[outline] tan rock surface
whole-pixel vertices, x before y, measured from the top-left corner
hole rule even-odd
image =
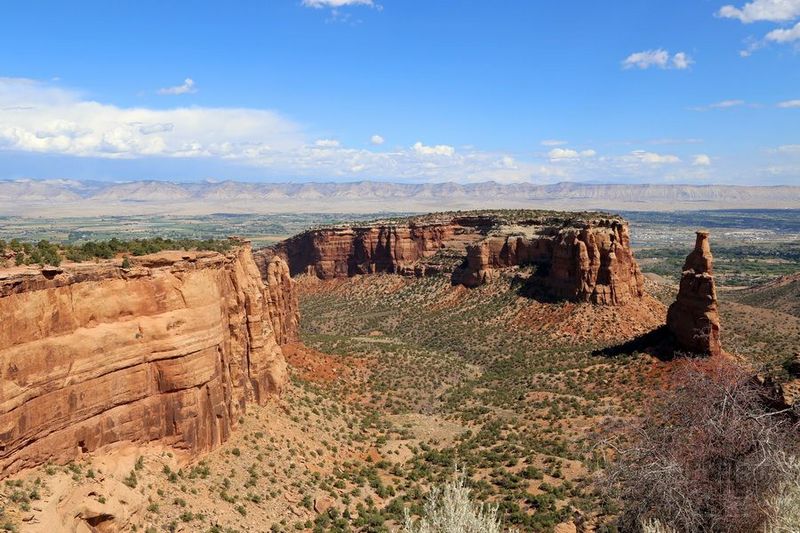
[[[281,293],[293,287],[274,275],[275,284],[266,286],[248,245],[243,245],[226,255],[201,252],[170,252],[134,258],[130,269],[121,269],[116,263],[78,264],[45,271],[33,268],[0,270],[0,423],[0,472],[6,473],[52,460],[63,462],[118,441],[144,442],[158,440],[195,454],[213,448],[228,438],[249,401],[265,403],[270,395],[280,393],[286,379],[286,365],[278,341],[295,335],[296,321],[284,317],[285,304],[275,305],[295,297]]]

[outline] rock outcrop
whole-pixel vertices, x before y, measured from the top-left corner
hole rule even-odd
[[[669,308],[667,316],[667,326],[674,336],[680,348],[695,353],[714,356],[722,353],[720,338],[720,323],[713,271],[713,260],[708,239],[710,233],[698,230],[694,249],[687,257],[684,265],[677,299]]]
[[[132,267],[124,270],[117,263],[79,264],[41,270],[29,267],[0,270],[0,426],[0,474],[52,460],[66,461],[111,443],[157,441],[195,453],[206,451],[226,440],[249,402],[264,403],[272,395],[280,392],[286,381],[286,365],[279,343],[296,337],[292,285],[286,278],[289,269],[278,260],[268,265],[265,285],[248,245],[241,245],[226,255],[210,252],[167,252],[131,259]]]
[[[477,243],[467,247],[467,256],[463,265],[453,273],[454,282],[469,286],[479,285],[496,276],[505,268],[523,265],[534,265],[538,267],[537,280],[544,292],[554,298],[608,305],[620,305],[644,296],[643,277],[631,250],[627,224],[620,220],[610,219],[601,219],[583,222],[579,227],[554,228],[543,226],[535,227],[524,235],[490,236]]]
[[[631,251],[627,222],[618,217],[597,213],[559,213],[535,211],[489,211],[469,213],[449,213],[307,231],[276,246],[273,252],[287,259],[292,275],[307,273],[325,279],[380,272],[421,276],[433,272],[451,271],[453,283],[473,287],[480,285],[508,270],[532,264],[538,270],[535,279],[547,295],[555,298],[609,305],[619,305],[643,296],[643,278]]]

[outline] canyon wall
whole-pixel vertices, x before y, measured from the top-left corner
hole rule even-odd
[[[720,323],[713,271],[713,259],[708,238],[710,233],[698,230],[694,250],[687,256],[683,269],[676,301],[669,307],[667,317],[667,326],[674,335],[680,348],[695,353],[706,355],[718,355],[722,353],[720,337]]]
[[[419,275],[435,272],[450,271],[454,283],[472,287],[480,285],[508,270],[519,266],[536,265],[538,272],[536,280],[547,295],[555,298],[609,305],[619,305],[643,296],[643,278],[631,250],[627,222],[618,217],[595,213],[515,212],[478,212],[471,214],[443,214],[367,224],[310,230],[283,242],[272,248],[274,253],[286,259],[293,275],[304,273],[327,279],[379,272]]]
[[[225,255],[211,252],[165,252],[131,259],[131,268],[123,269],[115,262],[66,265],[60,268],[16,268],[0,271],[0,432],[0,474],[52,460],[67,461],[108,444],[120,441],[144,442],[157,440],[195,454],[209,450],[227,439],[249,402],[263,403],[283,389],[287,374],[280,344],[296,337],[296,306],[287,267],[276,260],[267,267],[265,282],[246,243]]]
[[[372,226],[351,226],[307,231],[278,244],[274,250],[289,263],[292,275],[307,273],[325,279],[375,273],[424,274],[425,267],[420,261],[434,256],[439,250],[449,247],[463,247],[474,240],[475,228],[454,223],[408,224],[378,224]]]

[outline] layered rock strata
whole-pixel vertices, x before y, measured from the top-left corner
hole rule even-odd
[[[266,286],[247,244],[225,255],[211,252],[168,252],[131,259],[132,267],[124,270],[117,263],[80,264],[48,269],[18,268],[0,272],[0,474],[52,460],[65,461],[117,441],[158,441],[196,454],[211,449],[227,439],[249,402],[264,403],[271,395],[279,393],[286,382],[286,365],[279,342],[295,337],[296,317],[286,315],[294,297],[285,278],[288,268],[277,263],[269,267]]]
[[[713,273],[713,259],[708,238],[710,233],[698,230],[694,249],[687,257],[684,265],[678,294],[676,300],[669,308],[667,316],[667,326],[674,336],[680,348],[695,353],[714,356],[722,353],[720,338],[720,320]]]
[[[299,305],[294,285],[287,263],[282,259],[266,251],[257,251],[252,254],[258,267],[267,290],[268,301],[267,308],[270,317],[277,342],[281,345],[298,342],[299,322]]]
[[[501,211],[419,217],[397,221],[311,230],[278,244],[273,251],[287,260],[292,274],[308,273],[324,279],[380,272],[421,275],[431,272],[451,271],[454,284],[476,287],[499,275],[505,270],[527,265],[537,266],[536,281],[547,294],[555,298],[609,305],[618,305],[643,297],[643,278],[630,246],[627,222],[618,217],[594,213],[505,212]],[[459,259],[450,265],[435,258],[448,254]]]
[[[466,244],[473,241],[477,230],[473,227],[456,224],[421,224],[410,223],[406,224],[380,224],[365,227],[353,226],[313,230],[302,233],[279,244],[275,249],[289,264],[292,275],[305,273],[315,275],[323,280],[377,272],[424,275],[425,269],[431,266],[422,264],[421,260],[434,256],[439,250],[452,246],[463,249]]]
[[[642,275],[631,250],[627,224],[619,220],[601,219],[585,223],[579,228],[538,228],[524,235],[490,236],[477,243],[467,247],[467,256],[463,266],[454,272],[453,281],[469,286],[479,285],[496,276],[505,268],[523,265],[536,265],[539,269],[537,280],[547,294],[551,297],[573,301],[583,301],[606,305],[620,305],[642,297],[644,293]]]

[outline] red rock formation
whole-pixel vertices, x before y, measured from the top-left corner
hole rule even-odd
[[[275,251],[287,260],[293,275],[304,273],[312,274],[322,279],[329,279],[376,272],[410,274],[419,273],[419,260],[433,256],[438,251],[448,246],[464,246],[465,241],[459,237],[468,231],[456,224],[412,224],[380,224],[368,227],[344,227],[308,231],[291,238],[276,246]]]
[[[248,246],[242,246],[226,255],[214,253],[171,252],[131,259],[133,267],[125,270],[112,263],[68,265],[58,269],[13,268],[0,272],[0,424],[0,474],[52,460],[65,461],[117,441],[159,441],[197,453],[211,449],[228,438],[248,402],[264,403],[270,395],[280,392],[286,380],[286,365],[278,341],[295,335],[293,318],[284,316],[291,303],[274,310],[276,302],[292,301],[279,263],[271,268],[276,285],[265,286]]]
[[[433,222],[413,219],[404,222],[380,223],[370,226],[333,228],[308,231],[278,245],[274,251],[288,260],[292,274],[309,273],[325,279],[378,272],[424,275],[427,270],[441,271],[440,265],[431,265],[430,259],[440,251],[448,250],[464,256],[463,264],[453,271],[453,283],[474,287],[498,275],[505,269],[532,264],[547,272],[540,282],[552,297],[610,305],[620,304],[643,296],[643,279],[630,247],[627,224],[622,219],[534,212],[536,216],[505,219],[495,213],[441,216]]]
[[[467,247],[467,257],[463,267],[454,273],[454,281],[469,286],[479,285],[498,275],[501,269],[521,265],[531,264],[540,266],[545,272],[540,282],[550,296],[575,301],[584,301],[605,305],[618,305],[643,297],[643,278],[630,246],[627,224],[621,221],[604,219],[588,222],[582,229],[570,228],[561,229],[545,228],[537,229],[534,234],[523,236],[489,237],[478,243]]]
[[[286,262],[273,254],[263,251],[256,251],[253,255],[267,289],[268,301],[267,307],[278,344],[282,346],[289,343],[298,342],[299,322],[299,306],[293,280]]]
[[[696,353],[708,355],[718,355],[722,352],[720,340],[720,324],[713,272],[713,260],[708,239],[709,233],[704,231],[698,231],[694,250],[686,258],[676,301],[669,307],[667,318],[667,326],[674,335],[680,347],[685,350]]]

